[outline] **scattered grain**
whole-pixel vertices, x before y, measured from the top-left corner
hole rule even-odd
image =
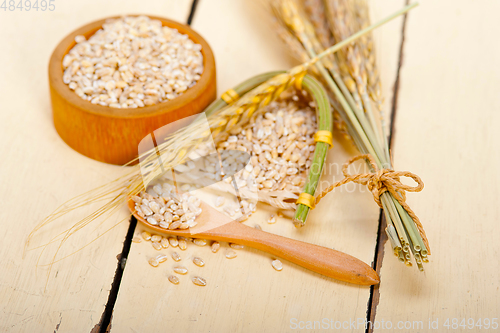
[[[203,239],[194,239],[193,242],[195,245],[200,246],[205,246],[207,243],[207,241]]]
[[[280,260],[276,259],[277,260],[273,260],[272,263],[273,268],[278,271],[281,271],[283,268],[282,262]]]
[[[172,283],[176,285],[178,285],[180,281],[179,278],[173,275],[169,275],[168,278],[168,280]]]
[[[192,261],[193,261],[194,264],[200,267],[203,267],[205,264],[204,260],[198,257],[193,257]]]
[[[168,240],[171,246],[173,247],[177,247],[178,245],[178,241],[176,237],[169,237]]]
[[[182,250],[186,250],[187,248],[187,243],[185,239],[179,239],[178,242],[178,247]]]
[[[192,278],[192,282],[196,285],[201,286],[206,286],[206,284],[207,284],[205,279],[197,276],[196,276]]]
[[[162,263],[166,261],[167,261],[168,257],[167,255],[161,254],[163,255],[158,255],[156,258],[156,260],[159,262],[157,263]]]
[[[215,200],[215,205],[216,207],[220,207],[224,205],[225,201],[225,198],[222,196],[218,196]]]
[[[184,275],[188,273],[188,269],[183,266],[177,266],[173,267],[174,272],[179,274]]]
[[[156,258],[152,258],[148,260],[148,262],[151,266],[156,267],[158,267],[159,263]]]
[[[180,256],[177,252],[173,252],[171,255],[173,260],[177,262],[181,261],[181,257]]]
[[[214,241],[211,246],[211,250],[213,253],[217,253],[220,248],[220,243],[216,241]]]
[[[149,241],[151,238],[151,234],[149,232],[145,231],[141,233],[143,239],[147,241]]]
[[[164,249],[168,248],[169,244],[168,238],[166,237],[162,237],[161,241],[160,242],[161,245]]]
[[[237,255],[238,254],[234,251],[230,249],[228,249],[225,254],[226,258],[231,259],[235,258]]]

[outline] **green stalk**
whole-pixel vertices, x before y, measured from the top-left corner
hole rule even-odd
[[[413,235],[411,238],[414,245],[419,245],[421,249],[415,248],[416,251],[428,250],[427,249],[415,224],[412,219],[409,215],[407,211],[402,207],[400,203],[396,201],[395,205],[403,219],[407,219],[405,225],[409,226],[411,231],[409,232]]]
[[[318,125],[318,131],[323,130],[332,132],[332,115],[327,94],[322,85],[310,75],[306,75],[303,80],[302,84],[304,88],[312,97],[316,104],[317,121]],[[317,141],[312,163],[309,170],[307,180],[304,187],[303,192],[307,193],[314,196],[321,176],[328,149],[330,148],[328,144],[323,142],[318,142]],[[295,226],[299,227],[304,225],[307,219],[308,214],[311,209],[307,206],[302,204],[298,204],[295,212],[294,221]]]
[[[359,122],[365,133],[360,133],[358,124],[352,123],[355,130],[362,138],[366,135],[376,153],[374,155],[370,146],[366,144],[366,140],[355,140],[358,144],[358,149],[370,152],[377,162],[379,168],[392,168],[389,152],[388,137],[384,135],[385,131],[375,119],[375,115],[367,98],[363,95],[363,104],[366,111],[372,132],[369,129],[365,122],[364,116],[358,112],[350,99],[349,93],[342,89],[345,96],[352,106],[352,110],[345,109],[345,104],[338,97],[338,89],[332,88],[331,79],[327,81],[344,109],[351,123],[355,120],[349,114],[355,113]],[[384,192],[381,197],[384,209],[390,217],[387,222],[394,225],[399,238],[403,243],[404,248],[406,249],[405,243],[410,247],[419,269],[423,270],[421,259],[426,255],[428,251],[418,230],[414,222],[411,218],[408,213],[390,193]],[[410,264],[407,258],[405,256],[405,263]],[[335,73],[330,71],[330,72],[335,79]],[[360,143],[366,147],[360,147]],[[363,33],[362,29],[358,34]],[[321,74],[325,74],[320,70]]]

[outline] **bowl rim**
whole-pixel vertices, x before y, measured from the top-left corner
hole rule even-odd
[[[173,20],[161,17],[144,14],[128,14],[124,15],[106,17],[81,26],[64,37],[54,50],[50,58],[48,71],[50,87],[54,90],[71,105],[102,117],[103,116],[115,118],[144,118],[164,114],[175,111],[195,99],[206,90],[207,86],[214,83],[215,75],[215,61],[213,53],[208,43],[195,31],[189,26]],[[147,16],[151,19],[161,21],[163,26],[167,26],[176,29],[182,34],[186,34],[196,43],[202,46],[201,50],[203,57],[203,64],[204,68],[200,78],[194,85],[172,100],[149,106],[134,108],[114,108],[97,104],[93,104],[89,101],[83,99],[70,89],[68,85],[63,82],[63,69],[62,62],[64,57],[76,44],[75,37],[82,34],[88,38],[101,28],[107,20],[125,17]]]

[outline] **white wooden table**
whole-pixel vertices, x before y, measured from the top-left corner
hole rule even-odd
[[[146,243],[132,243],[124,271],[117,269],[129,228],[128,213],[124,207],[100,228],[91,227],[78,236],[74,246],[66,246],[60,256],[69,254],[96,235],[103,236],[81,251],[55,264],[47,281],[48,266],[36,266],[40,250],[33,250],[22,257],[25,239],[34,226],[60,204],[73,197],[113,179],[122,172],[120,168],[93,161],[73,151],[58,136],[52,124],[47,81],[47,63],[52,50],[63,36],[85,23],[106,16],[135,13],[165,16],[185,23],[193,6],[190,0],[147,1],[91,0],[83,1],[56,1],[55,12],[0,12],[0,90],[1,182],[2,188],[0,218],[5,235],[0,250],[0,332],[98,332],[108,328],[113,332],[280,332],[333,330],[340,324],[345,332],[445,332],[471,332],[494,331],[493,318],[500,317],[499,210],[500,116],[500,48],[497,42],[499,2],[489,1],[479,4],[464,0],[425,1],[407,17],[404,30],[402,17],[375,32],[376,51],[384,88],[386,115],[394,117],[392,147],[396,169],[412,171],[422,177],[426,186],[422,193],[409,195],[408,201],[424,223],[433,251],[424,275],[397,262],[383,234],[378,236],[380,212],[367,190],[339,191],[329,194],[311,215],[308,226],[296,230],[288,219],[280,218],[273,226],[266,223],[271,208],[263,206],[246,224],[260,223],[264,230],[343,251],[375,266],[381,277],[380,285],[372,289],[338,282],[285,262],[283,272],[276,272],[270,267],[271,256],[253,249],[239,250],[237,259],[227,260],[222,253],[212,254],[208,247],[190,246],[180,253],[185,259],[197,254],[205,259],[206,266],[195,271],[207,278],[208,286],[199,288],[183,277],[178,287],[165,280],[173,260],[156,269],[149,266],[145,258],[157,253]],[[272,70],[289,68],[295,63],[276,36],[261,2],[246,0],[198,0],[191,25],[208,40],[216,56],[219,93],[253,75]],[[373,20],[379,19],[404,6],[404,1],[370,1]],[[349,145],[337,140],[327,163],[340,165],[356,153]],[[71,216],[41,233],[36,240],[41,245],[74,221]],[[331,182],[342,178],[338,168],[332,168],[322,177]],[[485,318],[491,319],[490,329],[484,329]],[[375,324],[365,330],[366,318]],[[469,318],[474,319],[474,328],[468,329]],[[124,219],[109,233],[106,229]],[[482,319],[482,331],[476,324]],[[459,326],[463,318],[467,326]]]

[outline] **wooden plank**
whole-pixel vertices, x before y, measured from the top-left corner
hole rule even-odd
[[[106,304],[117,265],[116,255],[121,252],[128,223],[123,223],[79,253],[54,265],[46,290],[47,267],[35,268],[40,250],[29,252],[23,261],[22,256],[25,239],[32,228],[62,203],[75,196],[116,178],[121,172],[119,167],[108,165],[91,160],[73,151],[58,136],[52,123],[47,74],[48,60],[53,49],[64,36],[81,25],[106,16],[129,13],[148,13],[168,16],[184,22],[188,16],[191,1],[150,1],[146,4],[134,1],[106,1],[91,0],[82,2],[55,2],[56,11],[1,12],[0,27],[0,43],[3,47],[0,56],[0,95],[2,100],[0,130],[2,144],[0,148],[2,176],[0,182],[2,186],[0,219],[4,236],[0,252],[3,264],[0,276],[0,332],[50,332],[89,332],[98,324]],[[78,234],[78,244],[66,246],[60,256],[68,254],[115,223],[128,216],[124,208],[100,229],[90,226]],[[34,244],[41,244],[76,222],[71,217],[43,231]],[[45,256],[41,264],[51,259]]]
[[[250,249],[239,250],[237,259],[225,259],[223,249],[217,254],[211,253],[209,248],[190,245],[186,251],[178,251],[183,258],[182,263],[191,270],[187,276],[180,276],[180,286],[174,286],[165,279],[172,272],[173,260],[169,259],[157,269],[148,266],[147,259],[159,254],[147,243],[132,244],[113,316],[112,329],[118,331],[155,332],[160,326],[172,331],[191,332],[273,332],[286,331],[303,321],[317,321],[326,318],[341,322],[366,318],[369,288],[344,284],[307,271],[286,261],[282,272],[275,272],[271,266],[271,257],[265,253]],[[287,68],[293,64],[286,50],[272,31],[268,17],[261,5],[250,1],[204,0],[199,3],[193,25],[213,47],[218,67],[219,93],[249,77],[266,71]],[[276,224],[270,226],[266,222],[272,210],[264,205],[259,205],[258,210],[246,224],[251,225],[258,223],[266,231],[344,251],[369,263],[373,260],[379,214],[379,210],[367,190],[349,186],[340,191],[330,194],[310,216],[309,224],[302,229],[295,229],[290,220],[279,218]],[[377,47],[385,95],[390,97],[397,66],[397,56],[400,41],[401,21],[397,20],[376,33]],[[322,180],[329,182],[341,179],[341,165],[356,152],[350,146],[336,141],[328,159],[329,165]],[[378,0],[373,18],[380,18],[391,13],[402,6],[402,0],[391,4]],[[189,278],[198,274],[206,278],[209,284],[202,288],[192,284]],[[206,267],[198,268],[188,261],[194,256],[201,256],[206,262]],[[161,253],[172,253],[171,247]],[[354,332],[364,332],[364,328],[358,328]]]
[[[497,166],[500,161],[498,125],[500,121],[500,100],[496,90],[500,83],[500,68],[498,64],[500,47],[491,41],[496,39],[500,24],[495,13],[500,10],[499,2],[489,2],[487,7],[479,7],[468,1],[423,1],[422,5],[409,15],[405,45],[393,151],[396,169],[412,171],[421,176],[426,186],[422,193],[409,195],[408,201],[425,226],[432,251],[429,264],[425,265],[426,273],[422,274],[415,269],[408,269],[393,259],[389,243],[385,244],[385,256],[381,270],[380,299],[375,318],[378,322],[391,321],[394,328],[400,321],[411,329],[392,330],[399,332],[423,332],[430,331],[479,332],[481,327],[453,326],[453,317],[466,323],[471,317],[476,323],[482,318],[497,318],[500,312],[499,283],[498,279],[500,246],[498,242],[500,211],[498,204],[500,180]],[[429,320],[439,326],[429,326]],[[424,328],[417,329],[420,320]],[[450,327],[444,326],[447,319]]]

